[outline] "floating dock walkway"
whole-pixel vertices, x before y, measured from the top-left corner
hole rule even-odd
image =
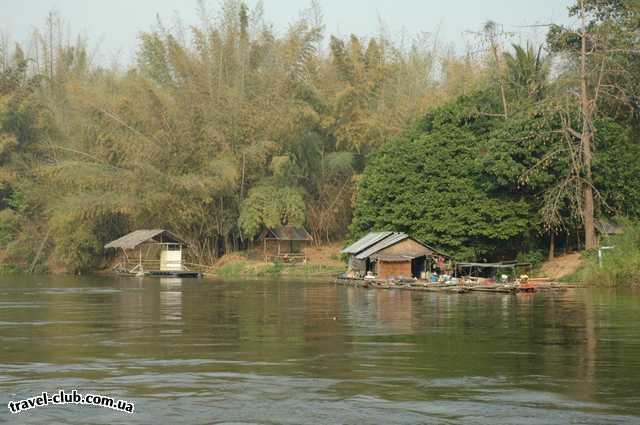
[[[456,293],[460,294],[474,291],[479,292],[485,292],[513,294],[523,292],[552,291],[562,291],[576,287],[576,285],[553,282],[525,283],[527,284],[511,283],[472,284],[462,283],[429,283],[425,281],[393,280],[386,280],[354,278],[338,277],[335,282],[336,284],[356,287],[378,289],[393,289],[414,291],[435,292]]]

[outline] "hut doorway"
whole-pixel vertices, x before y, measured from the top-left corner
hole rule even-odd
[[[376,261],[372,261],[372,260],[368,258],[365,260],[365,274],[368,274],[370,271],[372,275],[377,275],[378,273],[378,266],[377,268],[378,262]]]
[[[423,272],[426,271],[426,256],[423,256],[415,258],[411,261],[411,271],[412,277],[420,279],[422,275]]]

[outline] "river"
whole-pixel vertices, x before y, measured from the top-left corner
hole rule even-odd
[[[320,281],[282,280],[174,280],[100,277],[42,277],[0,276],[0,389],[2,408],[0,423],[140,424],[160,423],[357,424],[500,424],[609,424],[640,423],[640,293],[629,290],[577,289],[559,293],[518,294],[447,294],[347,288]],[[7,403],[62,389],[104,395],[135,403],[133,415],[105,408],[73,405],[40,407],[11,415]]]

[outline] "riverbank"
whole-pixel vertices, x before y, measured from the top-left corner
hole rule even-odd
[[[346,270],[346,263],[340,259],[340,251],[345,243],[338,242],[317,247],[311,247],[306,251],[308,260],[305,264],[266,263],[262,260],[252,259],[250,253],[244,252],[235,252],[224,256],[217,261],[212,269],[212,274],[221,277],[252,276],[256,277],[299,276],[335,276],[342,273]],[[566,282],[567,276],[573,276],[584,267],[585,262],[582,253],[576,252],[556,257],[552,260],[543,262],[532,277],[544,277],[556,281],[562,280]],[[572,283],[579,283],[573,280]]]
[[[554,281],[589,286],[632,286],[640,284],[640,250],[637,243],[640,238],[631,230],[626,236],[620,236],[610,241],[610,245],[615,245],[616,249],[607,251],[604,255],[602,268],[598,265],[597,252],[576,252],[563,255],[542,263],[531,277],[545,277]],[[307,262],[294,264],[280,263],[267,263],[256,253],[242,251],[228,254],[222,257],[207,270],[203,270],[207,275],[225,278],[238,277],[266,277],[273,278],[282,276],[299,277],[319,277],[333,278],[346,270],[346,265],[340,256],[340,251],[344,245],[342,241],[317,247],[313,246],[307,249]],[[28,274],[28,267],[24,265],[11,265],[0,261],[0,275],[15,274]],[[70,274],[63,267],[50,267],[44,273],[51,275],[61,275]],[[108,264],[88,274],[105,275],[112,274],[112,264]],[[0,260],[4,257],[0,249]],[[35,274],[43,274],[39,269]]]
[[[265,277],[292,276],[315,277],[333,277],[345,271],[346,264],[340,259],[340,250],[343,245],[342,241],[315,247],[309,247],[305,252],[308,260],[303,263],[268,263],[247,252],[235,252],[224,256],[215,263],[212,269],[212,274],[221,277],[238,277],[242,276]]]

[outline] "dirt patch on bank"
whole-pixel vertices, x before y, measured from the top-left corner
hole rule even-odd
[[[278,276],[282,275],[299,276],[316,276],[335,275],[345,270],[345,263],[340,260],[340,251],[343,246],[343,242],[336,242],[318,247],[311,245],[304,249],[308,260],[304,263],[288,264],[265,262],[261,251],[257,248],[244,252],[235,252],[224,255],[214,264],[213,273],[222,276]]]
[[[312,264],[322,264],[331,267],[338,267],[343,266],[346,264],[340,260],[340,251],[344,246],[344,242],[336,242],[334,243],[326,244],[316,247],[312,245],[307,248],[306,251],[308,262]]]
[[[222,267],[228,264],[244,261],[248,261],[247,256],[236,252],[231,252],[233,253],[226,254],[219,258],[215,263],[213,267],[218,268]]]
[[[543,263],[540,272],[541,275],[555,280],[574,272],[582,265],[583,261],[580,253],[572,253],[557,257],[550,261]]]

